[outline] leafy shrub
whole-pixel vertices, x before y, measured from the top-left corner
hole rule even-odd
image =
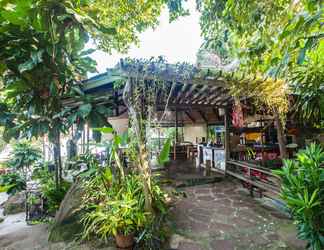
[[[61,203],[64,198],[66,193],[69,189],[71,185],[70,183],[63,180],[60,184],[58,188],[56,188],[54,178],[50,178],[44,183],[42,183],[41,190],[42,195],[45,199],[46,202],[45,205],[46,210],[50,213],[52,213],[58,210]]]
[[[1,187],[5,187],[4,190],[9,194],[14,194],[21,191],[26,189],[26,183],[24,177],[23,179],[19,173],[6,173],[8,174],[0,175],[0,185]]]
[[[126,234],[133,233],[139,235],[139,241],[144,245],[147,240],[154,241],[152,237],[158,238],[156,227],[156,219],[162,222],[160,215],[167,213],[167,207],[165,203],[165,194],[154,181],[152,186],[154,214],[149,213],[145,211],[145,205],[142,180],[139,175],[132,173],[127,174],[123,181],[114,180],[110,170],[107,168],[102,174],[98,175],[93,179],[85,183],[84,187],[86,191],[83,200],[84,208],[86,212],[82,219],[84,227],[83,238],[89,238],[92,234],[106,240],[117,234]],[[148,247],[144,249],[155,249]]]
[[[87,153],[79,155],[72,160],[74,160],[73,164],[70,164],[69,167],[70,170],[81,170],[82,165],[86,165],[87,168],[88,169],[78,174],[79,177],[84,178],[90,178],[94,176],[94,175],[98,173],[98,168],[100,167],[99,162],[95,155],[94,155],[90,153]]]
[[[319,145],[311,144],[307,149],[298,152],[296,160],[284,160],[284,167],[280,170],[275,170],[274,173],[281,177],[282,182],[281,193],[281,197],[287,204],[297,225],[299,238],[308,241],[308,248],[314,250],[319,250],[324,248],[324,171],[323,167],[324,159],[324,151]]]
[[[115,236],[122,233],[126,235],[132,233],[145,224],[148,215],[144,211],[144,199],[140,181],[138,179],[135,175],[130,175],[125,177],[124,182],[120,183],[114,182],[112,180],[112,174],[108,168],[103,176],[105,184],[110,187],[105,190],[106,195],[104,195],[99,203],[95,203],[89,204],[90,211],[83,217],[82,221],[85,226],[85,237],[89,236],[90,233],[94,233],[101,238],[107,240],[111,236]]]
[[[137,242],[137,249],[153,250],[158,249],[162,249],[162,246],[166,240],[170,235],[170,229],[167,224],[168,218],[168,207],[165,202],[166,194],[162,190],[158,184],[153,180],[152,190],[153,196],[153,205],[156,212],[145,225],[138,233]]]
[[[42,196],[45,200],[45,209],[46,209],[48,213],[54,213],[59,208],[60,204],[64,198],[65,195],[71,185],[69,182],[62,180],[62,181],[57,189],[56,187],[54,178],[54,174],[49,172],[46,164],[36,169],[35,170],[33,174],[33,179],[38,179],[41,185],[41,190]]]

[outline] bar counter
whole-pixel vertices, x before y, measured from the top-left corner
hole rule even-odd
[[[224,147],[214,146],[205,145],[201,144],[198,144],[198,165],[204,167],[206,166],[206,161],[211,161],[211,169],[220,170],[225,171],[225,151]]]

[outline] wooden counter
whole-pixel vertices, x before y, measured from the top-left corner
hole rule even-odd
[[[211,169],[225,171],[225,149],[221,147],[206,146],[199,143],[198,148],[198,165],[204,167],[206,166],[206,161],[211,161]]]

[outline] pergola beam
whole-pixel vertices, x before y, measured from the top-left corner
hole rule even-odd
[[[197,86],[195,85],[191,85],[189,90],[186,92],[185,93],[183,97],[182,95],[182,97],[179,102],[179,103],[183,103],[186,102],[186,99],[189,98],[189,97],[193,91],[194,91]]]
[[[215,107],[215,105],[213,105],[207,104],[209,105],[203,104],[177,104],[170,103],[167,107],[171,110],[176,110],[174,109],[183,110],[196,110],[210,108]],[[164,110],[165,106],[165,104],[161,103],[157,105],[158,110]],[[220,108],[222,108],[226,106],[218,105],[216,106]]]
[[[225,90],[223,88],[219,87],[217,87],[214,91],[210,93],[210,95],[205,98],[202,98],[196,102],[202,104],[203,103],[207,104],[211,103],[214,98],[216,98],[224,91],[225,93]]]
[[[184,111],[184,112],[191,121],[193,123],[197,122],[196,121],[192,115],[187,111]]]
[[[198,110],[198,112],[204,121],[204,122],[208,124],[208,120],[204,113],[200,110]]]
[[[220,118],[218,110],[217,110],[214,108],[212,108],[213,113],[214,113],[217,120],[218,122],[220,119]]]

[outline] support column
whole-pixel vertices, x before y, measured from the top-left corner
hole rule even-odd
[[[229,123],[230,119],[229,111],[228,107],[225,108],[224,117],[224,122],[225,134],[224,138],[225,158],[225,174],[226,176],[227,162],[230,158],[230,126],[229,128],[230,121]]]
[[[206,177],[207,176],[210,176],[211,174],[211,167],[212,163],[211,160],[206,160],[205,169],[204,173]]]
[[[280,116],[278,112],[276,110],[274,115],[277,129],[277,137],[279,146],[280,154],[281,159],[283,159],[287,158],[286,139],[284,131],[284,126],[281,121]]]
[[[178,159],[177,158],[177,147],[176,149],[179,140],[178,135],[178,112],[176,108],[175,113],[176,123],[175,121],[176,134],[174,148],[174,160]]]
[[[176,127],[176,145],[179,141],[178,134],[178,112],[176,108],[175,112],[176,120],[176,125],[175,123]]]
[[[89,146],[90,140],[90,134],[89,123],[87,123],[86,128],[87,130],[86,131],[87,139],[86,152],[89,153],[89,149],[91,148],[89,148],[90,144]]]

